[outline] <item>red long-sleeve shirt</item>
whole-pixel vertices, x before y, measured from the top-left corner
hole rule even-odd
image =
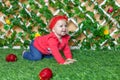
[[[69,38],[70,40],[70,36],[68,35],[63,36],[62,38],[62,42],[61,43],[53,32],[49,34],[48,35],[36,37],[34,40],[34,44],[33,42],[34,47],[35,47],[41,52],[44,54],[50,54],[50,52],[51,52],[55,59],[58,63],[63,64],[65,61],[60,52],[58,51],[61,50],[62,50],[66,59],[68,58],[72,58],[72,56],[68,43]],[[51,51],[48,50],[49,48],[50,50]]]

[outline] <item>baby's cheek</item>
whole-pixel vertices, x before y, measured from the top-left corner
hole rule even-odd
[[[68,30],[66,30],[66,34],[68,34]]]

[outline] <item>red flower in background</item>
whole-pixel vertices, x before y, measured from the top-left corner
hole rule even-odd
[[[6,61],[9,62],[15,62],[17,60],[17,56],[16,55],[11,53],[12,54],[8,54],[6,57]]]
[[[111,13],[113,12],[113,7],[108,8],[108,11],[106,12]]]

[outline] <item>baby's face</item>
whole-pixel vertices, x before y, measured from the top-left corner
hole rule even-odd
[[[60,37],[66,35],[68,33],[66,20],[62,19],[62,20],[57,21],[53,29],[53,33],[54,32]]]

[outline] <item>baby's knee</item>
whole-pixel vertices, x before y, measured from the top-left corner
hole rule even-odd
[[[42,59],[42,55],[37,56],[39,55],[33,57],[35,61],[40,60]]]

